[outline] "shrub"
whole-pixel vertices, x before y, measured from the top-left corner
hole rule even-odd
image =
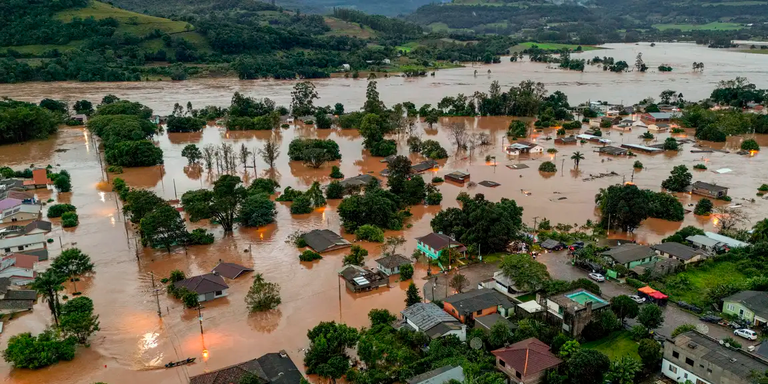
[[[206,230],[202,228],[198,228],[189,233],[188,240],[188,245],[208,245],[214,243],[214,235]]]
[[[432,182],[433,184],[438,183],[440,183],[444,182],[444,179],[440,177],[433,177]],[[768,191],[768,185],[765,185],[764,183],[765,189],[766,187],[765,191]]]
[[[741,343],[735,340],[731,337],[727,337],[722,340],[725,344],[731,345],[729,346],[732,348],[737,349],[741,349],[742,345]]]
[[[631,286],[635,288],[641,288],[646,286],[647,284],[639,280],[632,278],[628,278],[630,277],[626,278],[626,283]]]
[[[375,242],[384,242],[384,234],[383,230],[373,225],[366,224],[359,227],[355,232],[356,240],[359,240]]]
[[[56,204],[49,207],[47,214],[47,218],[53,218],[62,217],[63,214],[69,212],[76,212],[76,207],[70,204]]]
[[[77,226],[79,223],[78,215],[74,212],[66,212],[61,216],[62,220],[62,227],[66,228],[73,227]]]
[[[640,161],[635,161],[633,165],[633,168],[639,169],[643,169],[644,166],[643,165]]]
[[[397,143],[393,140],[383,140],[374,145],[370,150],[372,156],[381,157],[385,157],[397,154]]]
[[[647,338],[647,337],[649,333],[647,329],[644,326],[640,325],[634,325],[630,330],[630,334],[632,339],[636,341],[643,340],[641,339]]]
[[[339,199],[343,198],[344,193],[344,189],[339,181],[334,180],[327,186],[326,191],[326,199]]]
[[[305,195],[301,195],[293,200],[291,205],[290,210],[292,214],[307,214],[313,211],[312,203],[310,197]]]
[[[299,257],[300,261],[309,262],[316,260],[322,259],[322,256],[318,253],[314,251],[310,250],[305,250],[305,251],[301,253]]]
[[[751,151],[759,151],[760,149],[758,143],[753,139],[747,139],[741,143],[741,148],[742,150]]]
[[[400,279],[401,281],[405,281],[411,279],[413,275],[414,271],[413,265],[411,264],[406,264],[400,267]]]
[[[768,192],[768,184],[762,184],[758,189],[759,191],[764,192]]]
[[[651,133],[647,131],[641,135],[642,140],[643,139],[646,140],[650,140],[654,139],[654,135]]]
[[[713,204],[711,200],[704,198],[700,200],[699,200],[694,209],[694,214],[697,215],[710,215],[712,212],[713,208]]]
[[[703,170],[707,170],[707,169],[706,165],[702,164],[697,164],[693,166],[693,169]]]
[[[342,179],[345,177],[344,176],[341,172],[339,167],[337,166],[333,166],[330,175],[331,178],[336,179]]]
[[[547,151],[547,153],[553,154],[558,152],[558,150],[554,148],[548,148]]]
[[[116,174],[120,174],[123,173],[123,167],[119,166],[111,165],[107,167],[107,172]]]
[[[443,197],[441,193],[436,191],[434,192],[428,193],[425,199],[425,203],[428,205],[439,205],[441,202]]]
[[[549,161],[544,161],[539,167],[539,171],[542,172],[549,173],[553,173],[557,171],[556,166],[553,162]]]

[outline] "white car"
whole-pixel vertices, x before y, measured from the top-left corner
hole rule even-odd
[[[605,277],[601,274],[597,273],[591,273],[587,276],[593,280],[597,281],[598,282],[603,282],[605,281]]]
[[[745,329],[738,329],[734,331],[734,334],[743,338],[753,341],[757,339],[757,335],[756,332],[749,329],[743,328]]]
[[[646,299],[637,295],[630,295],[629,297],[638,304],[643,304],[646,300]]]

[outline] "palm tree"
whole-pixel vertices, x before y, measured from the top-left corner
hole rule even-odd
[[[581,160],[585,159],[584,155],[579,151],[577,151],[573,153],[573,154],[570,158],[574,161],[575,167],[578,168]]]
[[[66,281],[66,277],[60,276],[57,272],[52,269],[50,269],[41,274],[38,274],[34,281],[32,282],[31,287],[39,293],[43,295],[45,300],[48,304],[54,318],[55,323],[58,327],[58,317],[60,309],[60,304],[58,298],[58,292],[64,289],[62,283]]]

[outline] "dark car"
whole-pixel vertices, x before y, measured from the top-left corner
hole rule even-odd
[[[681,308],[689,310],[696,313],[700,313],[704,310],[692,304],[688,304],[687,302],[683,301],[678,301],[677,304]]]
[[[709,314],[701,317],[700,318],[701,321],[712,323],[719,323],[722,319],[721,317]]]
[[[571,244],[569,248],[571,252],[577,251],[578,250],[584,248],[585,245],[583,241],[578,241]]]

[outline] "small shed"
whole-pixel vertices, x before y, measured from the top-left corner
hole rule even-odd
[[[301,236],[310,248],[319,253],[327,252],[345,248],[351,247],[351,243],[336,233],[327,229],[315,229]]]
[[[624,156],[628,154],[628,150],[627,149],[611,146],[605,146],[598,149],[599,153],[611,155],[616,156]]]
[[[567,145],[570,144],[575,144],[579,141],[578,140],[575,136],[572,135],[567,137],[563,137],[555,139],[555,144]]]
[[[460,171],[455,171],[445,175],[445,179],[448,180],[459,183],[463,183],[470,179],[470,175],[471,174]]]
[[[380,271],[389,276],[400,273],[400,268],[405,265],[410,264],[410,260],[403,256],[398,254],[391,254],[375,260]]]
[[[729,187],[726,187],[700,181],[696,181],[696,182],[692,184],[692,193],[695,194],[712,198],[721,198],[727,196]]]

